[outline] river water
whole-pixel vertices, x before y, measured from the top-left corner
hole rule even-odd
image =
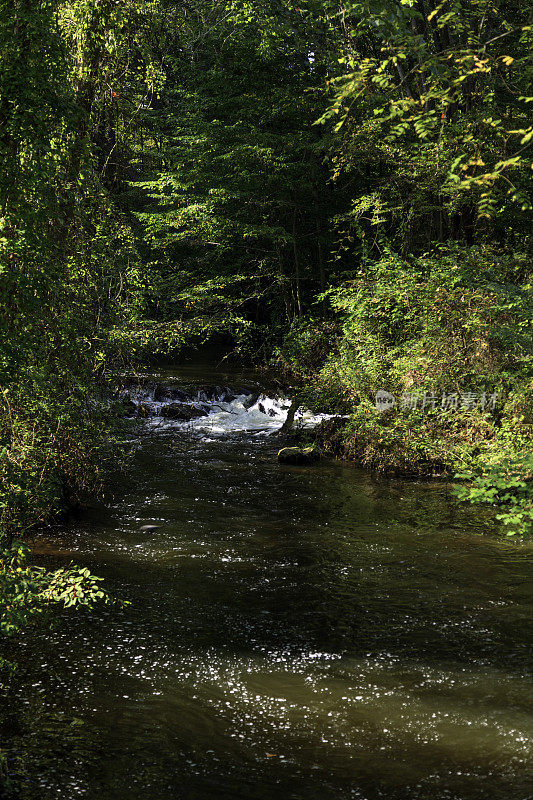
[[[53,567],[73,561],[104,577],[108,591],[132,603],[124,611],[111,608],[65,615],[57,629],[26,635],[11,653],[19,665],[13,691],[11,716],[4,722],[3,741],[16,774],[12,795],[23,800],[233,800],[441,800],[525,800],[532,794],[531,546],[498,538],[487,515],[457,507],[446,484],[378,480],[350,465],[325,461],[309,467],[278,466],[275,457],[281,441],[271,433],[281,420],[265,414],[244,431],[235,421],[235,404],[216,418],[186,424],[149,419],[131,440],[132,454],[126,475],[117,475],[107,500],[75,523],[45,531],[35,542],[39,562]],[[165,380],[240,386],[251,377],[188,367],[164,373]],[[141,531],[145,524],[159,525],[156,531]]]

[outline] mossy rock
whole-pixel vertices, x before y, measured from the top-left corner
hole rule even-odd
[[[277,459],[279,463],[293,465],[306,465],[314,463],[320,459],[320,452],[311,447],[304,448],[294,447],[285,447],[278,452]]]

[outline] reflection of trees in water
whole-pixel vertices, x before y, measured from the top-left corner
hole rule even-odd
[[[469,509],[457,509],[445,485],[376,480],[336,465],[330,468],[317,468],[313,475],[291,473],[282,488],[292,515],[292,524],[277,528],[275,549],[267,554],[272,563],[268,586],[248,595],[269,608],[292,643],[323,650],[346,651],[354,654],[385,651],[405,657],[453,660],[470,664],[482,658],[495,665],[506,665],[509,651],[508,622],[515,615],[518,632],[523,626],[522,612],[509,610],[504,621],[494,598],[499,596],[498,580],[494,580],[494,549],[503,546],[490,538],[472,535],[483,530],[479,517]],[[515,641],[514,649],[523,664],[525,651],[523,644]],[[277,573],[276,560],[292,566]],[[290,497],[298,500],[291,506]]]

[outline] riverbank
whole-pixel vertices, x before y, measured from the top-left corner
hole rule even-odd
[[[337,421],[324,423],[317,431],[317,441],[326,454],[349,460],[376,473],[401,477],[445,477],[465,481],[466,490],[461,490],[461,499],[497,506],[507,534],[533,534],[533,386],[530,375],[530,341],[519,335],[513,347],[504,352],[502,340],[488,333],[483,343],[472,341],[465,350],[463,363],[456,345],[445,347],[438,330],[429,333],[418,330],[416,337],[387,352],[384,346],[388,326],[386,282],[382,276],[376,287],[386,295],[371,299],[383,329],[381,338],[369,334],[363,312],[365,306],[351,306],[351,315],[344,314],[344,325],[305,319],[295,324],[274,353],[273,363],[297,387],[295,393],[303,405],[341,415]],[[432,314],[431,297],[425,297],[424,316]],[[468,319],[456,320],[458,332]],[[352,294],[346,289],[343,301]]]

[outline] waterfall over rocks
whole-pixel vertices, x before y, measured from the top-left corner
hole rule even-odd
[[[272,434],[282,429],[291,408],[291,398],[282,395],[270,396],[255,389],[233,388],[226,386],[180,386],[151,382],[142,384],[126,381],[119,393],[130,414],[143,417],[148,425],[168,428],[183,427],[200,435],[250,431],[262,435]],[[302,428],[311,428],[330,415],[316,414],[302,408],[295,413],[294,426]]]

